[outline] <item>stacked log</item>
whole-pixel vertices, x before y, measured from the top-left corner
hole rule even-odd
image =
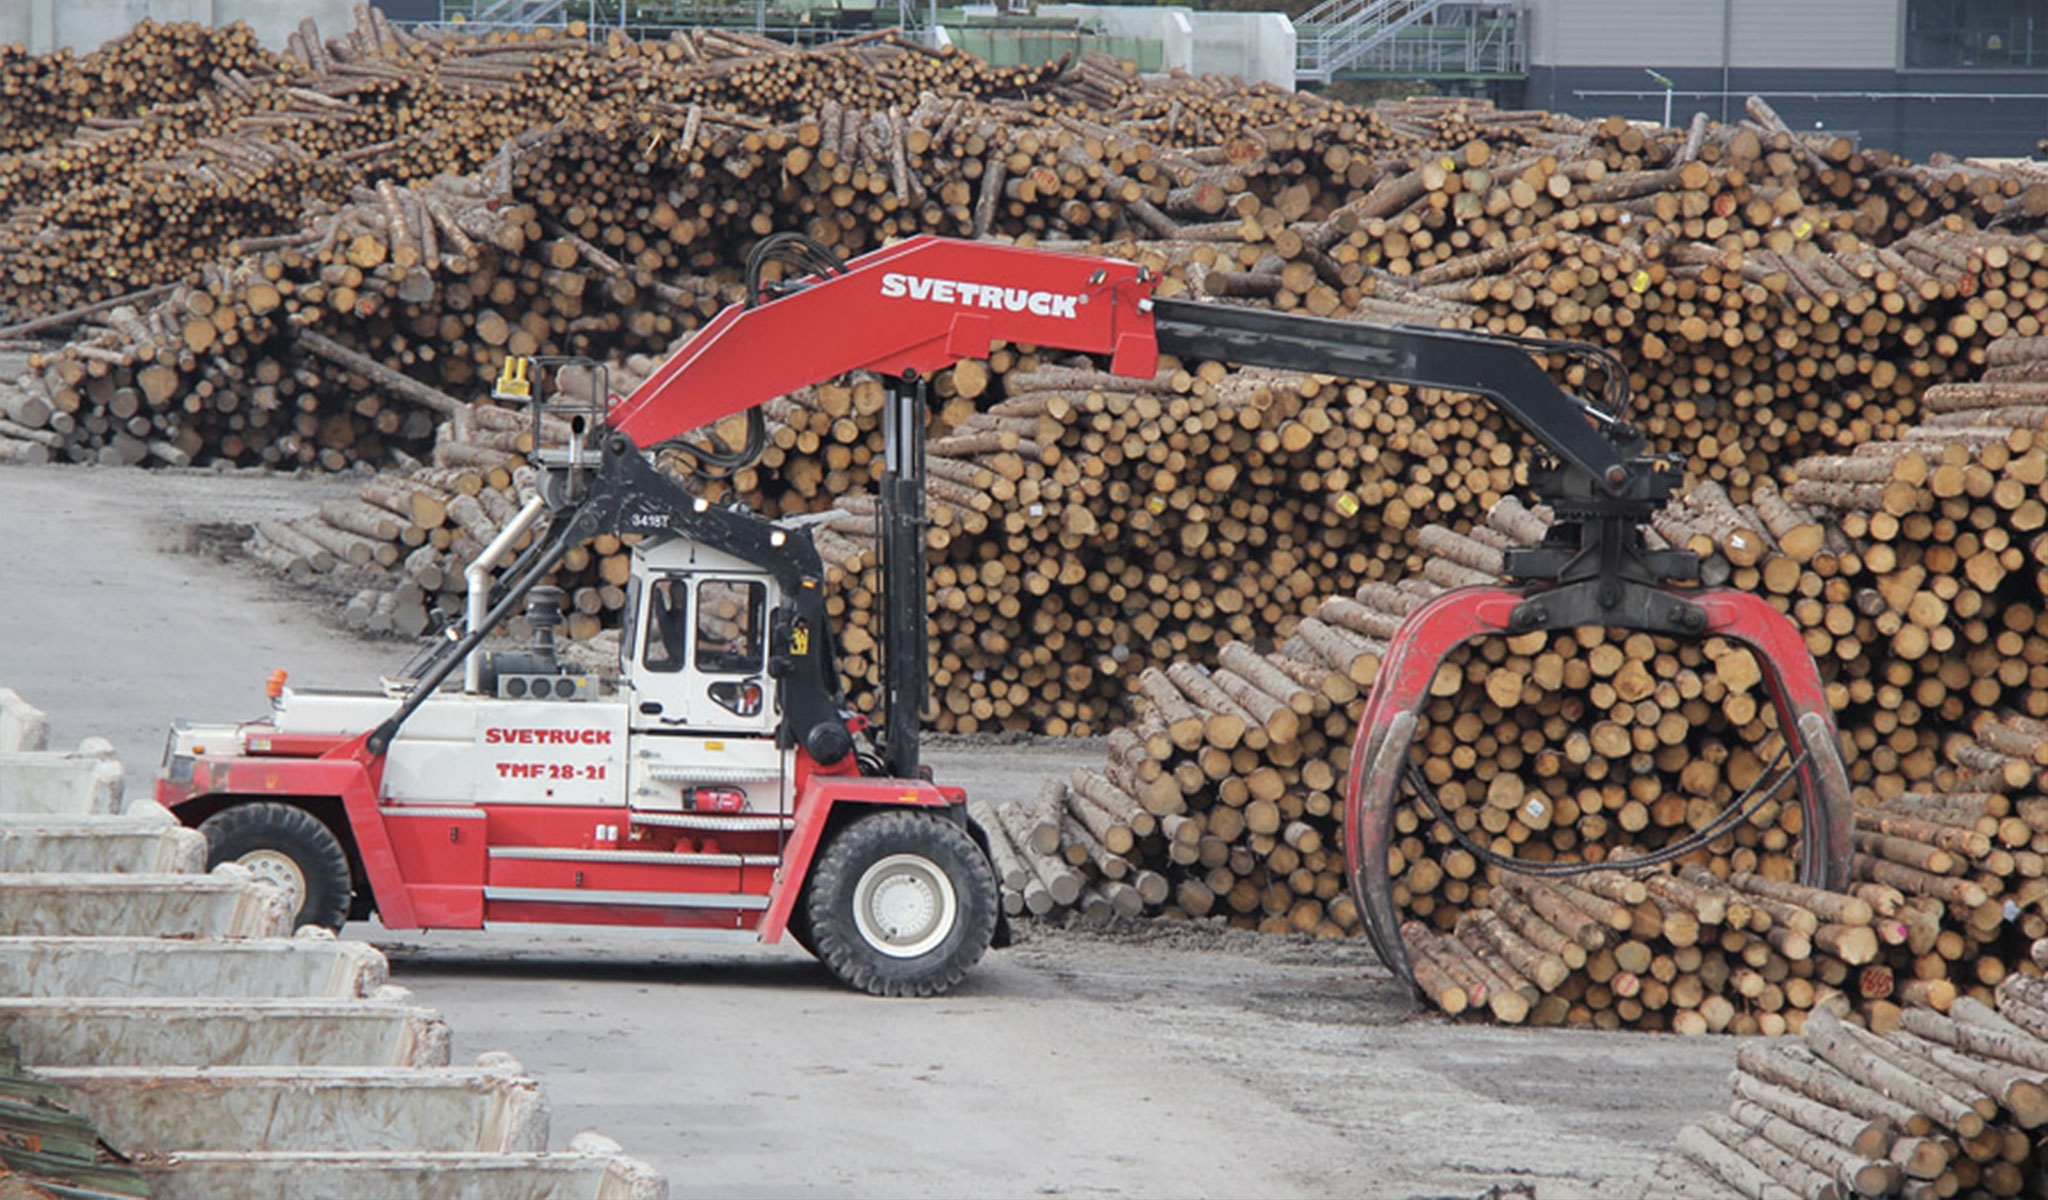
[[[170,282],[245,242],[290,236],[323,204],[341,204],[360,180],[422,181],[481,168],[506,141],[597,110],[673,112],[679,127],[686,108],[706,107],[747,129],[766,127],[762,114],[815,106],[829,96],[867,108],[907,107],[921,95],[965,97],[1048,88],[1062,64],[999,71],[967,55],[930,55],[899,42],[867,42],[804,53],[745,34],[692,30],[664,43],[591,45],[580,30],[427,38],[394,28],[374,9],[359,3],[353,28],[331,40],[303,22],[282,59],[262,54],[243,25],[217,32],[195,25],[144,25],[86,59],[10,55],[0,62],[0,104],[11,103],[26,137],[0,163],[0,242],[11,263],[0,279],[0,317],[49,314],[149,284]]]
[[[1925,785],[1937,776],[1943,731],[1962,728],[1978,710],[2008,709],[2027,717],[2044,717],[2041,633],[2035,626],[2045,582],[2040,573],[2048,451],[2038,394],[2048,376],[2048,340],[2014,337],[1994,343],[1983,380],[1929,389],[1922,422],[1895,440],[1868,443],[1851,454],[1818,458],[1801,464],[1785,496],[1826,517],[1832,542],[1802,567],[1789,595],[1815,653],[1831,666],[1836,706],[1856,739],[1858,780],[1882,800]]]
[[[257,521],[239,549],[253,561],[329,599],[346,625],[361,632],[415,639],[461,617],[469,584],[464,571],[534,493],[534,472],[521,462],[515,447],[532,444],[527,416],[510,410],[480,407],[469,413],[470,440],[442,439],[429,465],[379,475],[361,484],[353,498],[333,500],[302,516]],[[584,642],[603,633],[603,617],[623,608],[631,555],[620,538],[608,535],[574,549],[542,585],[561,587],[566,598],[564,635]],[[544,526],[521,535],[512,546],[515,554],[544,533]]]
[[[145,19],[99,49],[81,56],[67,49],[47,55],[30,55],[20,44],[0,45],[0,153],[11,153],[44,145],[92,123],[119,122],[158,105],[187,102],[213,86],[215,73],[266,73],[275,69],[277,58],[262,49],[249,27],[238,22],[221,28],[189,23],[163,23]]]
[[[355,203],[326,217],[317,228],[233,265],[204,267],[190,283],[159,287],[66,313],[73,337],[58,350],[29,355],[29,373],[0,388],[1,433],[45,445],[59,459],[113,463],[220,461],[341,471],[356,462],[422,454],[433,445],[437,426],[467,409],[474,387],[458,399],[441,388],[473,380],[480,360],[503,357],[508,325],[477,317],[465,337],[457,314],[475,307],[468,288],[539,291],[540,264],[501,260],[492,236],[506,236],[504,220],[472,184],[449,177],[416,192],[362,190]],[[393,325],[408,316],[412,336],[450,326],[448,339],[416,348]],[[439,379],[421,380],[416,367],[435,362]]]
[[[777,228],[803,228],[849,254],[911,231],[1094,241],[1135,234],[1205,248],[1213,261],[1167,287],[1318,312],[1405,320],[1420,315],[1603,340],[1623,352],[1646,424],[1746,502],[1751,479],[1819,444],[1848,446],[1904,416],[1920,387],[1965,369],[1991,334],[2032,330],[2037,253],[2011,231],[2038,224],[2025,175],[1924,169],[1789,133],[1764,110],[1751,125],[1701,128],[1702,137],[1458,103],[1409,102],[1372,111],[1204,78],[1146,84],[1098,58],[1014,72],[878,36],[799,53],[745,36],[698,31],[663,42],[590,45],[571,31],[443,40],[401,33],[366,9],[343,38],[304,29],[273,74],[224,73],[213,92],[105,135],[112,148],[54,146],[28,178],[37,197],[8,225],[15,307],[47,312],[182,275],[211,251],[287,239],[324,204],[344,208],[363,180],[423,181],[442,171],[485,168],[530,209],[521,243],[543,242],[551,259],[532,298],[573,310],[548,341],[604,356],[651,352],[688,325],[672,314],[701,291],[691,276],[732,266],[731,246]],[[1763,344],[1820,369],[1788,370],[1752,357]],[[600,257],[559,247],[577,237]]]
[[[1677,1155],[1661,1165],[1643,1193],[1654,1197],[1857,1196],[1875,1197],[2008,1196],[2032,1194],[2048,1165],[2039,1160],[2038,1129],[2048,1122],[2048,987],[2038,975],[2008,978],[1991,1000],[1963,999],[1946,1012],[1915,1004],[1866,1023],[1847,1018],[1838,1004],[1816,1009],[1798,1038],[1747,1045],[1738,1054],[1728,1111],[1681,1130]],[[2045,965],[2048,947],[2037,943],[2031,966]]]
[[[1990,216],[2024,227],[2028,192],[2014,176],[1944,175],[1810,143],[1772,126],[1707,128],[1695,146],[1668,132],[1460,104],[1409,103],[1373,111],[1185,76],[1149,86],[1096,59],[1018,73],[876,37],[805,53],[704,31],[662,43],[588,45],[569,35],[428,39],[392,30],[367,8],[342,39],[304,30],[273,75],[225,74],[202,110],[157,112],[93,157],[17,216],[14,284],[69,288],[60,304],[188,271],[192,255],[239,235],[248,257],[214,274],[261,270],[287,316],[309,289],[341,343],[457,394],[510,349],[617,356],[655,352],[713,308],[732,245],[779,227],[803,227],[849,255],[903,232],[999,234],[1084,247],[1137,233],[1164,243],[1115,251],[1165,261],[1167,294],[1203,294],[1307,311],[1566,333],[1612,342],[1623,352],[1647,424],[1745,503],[1752,478],[1815,440],[1846,445],[1871,427],[1838,419],[1839,371],[1865,372],[1898,397],[1968,365],[1990,333],[2030,329],[2036,246],[1963,223]],[[409,190],[366,187],[471,165],[483,171],[469,193],[505,205],[481,255],[406,265],[452,237]],[[427,439],[388,431],[318,447],[158,428],[187,456],[323,466],[420,451]],[[1757,379],[1748,346],[1798,350],[1809,337],[1841,340],[1829,371]],[[1815,297],[1806,269],[1780,268],[1825,243],[1838,274],[1912,293]],[[1423,484],[1401,488],[1400,501],[1469,523],[1489,489]],[[1430,476],[1457,481],[1502,466],[1463,434]],[[1734,405],[1711,410],[1685,357],[1716,359]],[[994,363],[976,395],[986,407],[1009,397]],[[95,457],[114,435],[109,423],[63,455]],[[93,215],[118,192],[124,213],[114,237]],[[1881,313],[1837,336],[1830,313]],[[291,203],[319,197],[302,233]],[[84,231],[38,242],[28,229]],[[203,136],[215,118],[231,124],[230,136]],[[1516,437],[1481,413],[1492,440]],[[833,463],[819,477],[854,479]]]

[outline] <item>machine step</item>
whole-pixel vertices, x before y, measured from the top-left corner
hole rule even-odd
[[[676,828],[731,833],[768,832],[792,829],[796,823],[793,817],[773,815],[683,813],[632,811],[629,818],[632,826]]]
[[[685,783],[700,786],[714,786],[731,783],[773,782],[782,779],[782,769],[778,766],[754,768],[743,768],[719,765],[713,766],[684,766],[658,765],[646,767],[646,777],[655,781],[667,783]]]
[[[512,860],[689,866],[737,867],[771,867],[779,864],[779,857],[772,854],[705,853],[538,847],[491,847],[488,853],[491,860]]]
[[[488,902],[609,905],[673,908],[762,910],[769,906],[767,896],[733,893],[693,893],[525,887],[485,887],[484,898]]]

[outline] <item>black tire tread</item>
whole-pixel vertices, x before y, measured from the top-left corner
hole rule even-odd
[[[839,831],[819,857],[801,902],[808,924],[808,947],[835,977],[849,987],[872,995],[894,997],[940,995],[957,985],[984,954],[993,936],[1000,901],[992,873],[979,847],[959,824],[936,815],[912,811],[886,811],[866,816]],[[912,850],[923,853],[920,843],[953,856],[967,871],[966,879],[950,869],[960,913],[954,936],[921,960],[891,960],[869,948],[852,923],[850,910],[839,912],[867,865],[886,854]],[[907,974],[890,967],[931,959],[919,973]],[[944,858],[933,858],[943,868]]]
[[[313,925],[339,931],[348,916],[354,889],[346,850],[326,825],[307,810],[293,805],[267,801],[232,804],[201,823],[198,829],[208,837],[208,868],[239,858],[253,849],[278,849],[293,858],[306,878],[306,900],[294,918],[294,926]]]

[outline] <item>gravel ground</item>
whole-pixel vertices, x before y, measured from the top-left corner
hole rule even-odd
[[[1207,926],[1154,922],[1100,934],[1027,926],[1018,945],[992,953],[957,993],[932,1001],[881,1001],[841,991],[797,949],[672,941],[637,934],[425,933],[351,927],[392,954],[397,979],[451,1019],[459,1057],[507,1049],[547,1081],[557,1145],[582,1128],[599,1128],[669,1174],[674,1196],[1197,1196],[1474,1197],[1498,1187],[1549,1197],[1625,1197],[1684,1122],[1723,1103],[1734,1041],[1456,1026],[1422,1013],[1361,944],[1265,938]],[[362,686],[406,658],[406,646],[343,633],[328,610],[240,563],[220,563],[198,527],[303,511],[349,487],[335,479],[54,468],[0,468],[0,681],[47,710],[58,742],[108,735],[131,770],[131,792],[146,793],[170,719],[228,720],[261,711],[264,676],[281,665],[299,682]],[[1096,742],[944,740],[928,753],[939,777],[995,797],[1033,794],[1042,778],[1100,758]]]

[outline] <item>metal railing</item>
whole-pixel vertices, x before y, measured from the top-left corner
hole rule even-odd
[[[1445,0],[1323,0],[1297,20],[1297,77],[1326,83],[1365,54],[1444,5]]]
[[[1435,3],[1398,5],[1391,0],[1328,0],[1297,21],[1297,78],[1326,83],[1339,76],[1514,77],[1527,74],[1526,46],[1520,0],[1439,0]],[[1333,14],[1342,24],[1325,24],[1325,14]]]
[[[1515,77],[1527,74],[1525,46],[1514,21],[1510,19],[1468,23],[1424,25],[1408,30],[1363,54],[1341,74],[1354,77],[1365,76]]]
[[[800,47],[825,43],[895,23],[915,37],[924,26],[928,10],[915,7],[918,0],[900,0],[899,6],[870,9],[798,10],[761,0],[735,0],[692,6],[687,19],[661,22],[628,19],[608,0],[587,6],[571,0],[527,0],[528,10],[508,11],[504,4],[443,0],[439,21],[395,21],[409,29],[440,33],[526,32],[541,27],[560,27],[572,20],[584,20],[588,39],[594,43],[618,32],[636,41],[665,39],[680,31],[697,28],[719,28],[743,30]],[[918,15],[915,21],[890,20],[914,9]],[[826,19],[806,20],[814,11]]]
[[[530,29],[544,25],[561,23],[568,0],[475,0],[459,7],[465,9],[466,22],[501,28]],[[443,17],[448,20],[451,10],[459,6],[443,3]]]

